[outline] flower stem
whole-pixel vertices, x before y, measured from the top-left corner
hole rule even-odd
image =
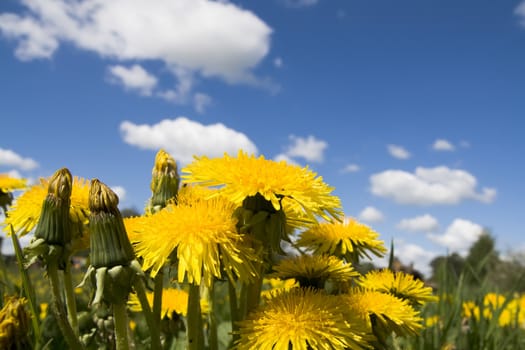
[[[128,322],[126,306],[126,302],[122,302],[113,304],[113,312],[115,331],[116,350],[129,350],[128,335]]]
[[[33,327],[35,337],[37,344],[40,340],[40,336],[41,332],[40,328],[39,317],[36,308],[36,301],[35,292],[33,287],[30,281],[27,271],[24,267],[24,261],[23,256],[22,249],[19,242],[17,237],[11,225],[10,224],[11,236],[13,245],[18,264],[24,290],[29,303],[29,305],[32,315],[31,319]]]
[[[198,285],[190,284],[187,315],[187,332],[188,350],[200,350],[204,348],[204,339],[202,319],[200,304],[200,286]]]
[[[218,344],[217,323],[217,319],[216,315],[217,311],[216,295],[215,290],[215,282],[211,285],[209,293],[210,297],[209,299],[211,304],[211,311],[209,317],[210,328],[209,339],[209,350],[218,350]]]
[[[64,283],[65,295],[68,317],[69,322],[76,336],[78,337],[79,331],[77,312],[76,304],[73,286],[71,268],[71,263],[68,258],[65,265],[64,274]]]
[[[71,326],[67,320],[65,313],[65,309],[62,301],[61,294],[59,286],[58,269],[58,265],[56,261],[57,260],[48,262],[47,271],[50,283],[52,290],[52,309],[59,327],[61,330],[66,341],[71,349],[84,349],[84,347],[79,340],[75,335],[73,330]]]
[[[153,302],[153,310],[152,310],[155,321],[158,325],[161,319],[162,299],[164,279],[164,274],[162,268],[157,274],[154,279]]]
[[[134,288],[142,308],[151,336],[151,350],[160,350],[161,348],[159,324],[154,317],[151,308],[147,299],[144,285],[142,279],[136,278],[134,282]]]
[[[228,280],[229,295],[230,307],[230,312],[232,329],[233,337],[233,342],[240,336],[237,334],[238,326],[238,321],[240,321],[240,311],[238,305],[237,299],[236,284],[229,279]]]

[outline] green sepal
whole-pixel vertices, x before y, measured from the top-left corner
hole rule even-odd
[[[70,243],[71,239],[71,234],[69,213],[70,201],[69,199],[62,199],[57,197],[53,194],[48,194],[44,200],[42,206],[41,214],[37,226],[36,225],[34,236],[38,238],[42,238],[49,244],[64,246]]]
[[[104,212],[102,211],[95,214],[91,214],[89,223],[90,233],[90,241],[91,247],[90,262],[95,268],[104,267],[110,268],[117,265],[127,265],[136,257],[126,232],[122,217],[118,211],[110,212]]]

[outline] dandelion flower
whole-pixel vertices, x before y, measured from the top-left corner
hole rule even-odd
[[[325,253],[339,257],[343,257],[348,261],[358,261],[359,258],[365,256],[370,258],[368,251],[379,257],[383,256],[386,251],[383,241],[378,239],[379,234],[367,226],[356,221],[350,218],[342,222],[322,222],[301,233],[297,245],[312,249],[317,254],[321,254]]]
[[[402,299],[407,299],[412,305],[422,305],[427,302],[432,301],[437,301],[436,297],[432,295],[432,288],[425,285],[423,281],[415,279],[412,275],[401,272],[394,272],[388,269],[384,269],[379,271],[369,271],[366,275],[361,277],[358,281],[359,285],[366,289],[389,293]]]
[[[295,216],[295,212],[299,218],[306,216],[314,221],[316,216],[339,218],[341,214],[341,203],[339,198],[331,194],[333,189],[323,182],[323,179],[306,167],[302,168],[298,166],[288,164],[284,161],[278,161],[267,160],[262,156],[256,157],[240,151],[237,157],[232,157],[226,154],[221,158],[196,157],[195,161],[182,170],[185,174],[181,177],[189,183],[196,183],[207,186],[220,187],[219,195],[224,195],[239,207],[247,197],[252,197],[259,194],[269,201],[276,210],[281,210],[281,202],[286,200],[291,216]]]
[[[6,226],[5,231],[11,225],[16,233],[22,236],[31,231],[38,222],[41,214],[42,204],[48,193],[49,179],[40,179],[40,183],[31,187],[17,198],[15,202],[8,211],[7,217],[5,221]],[[81,234],[83,227],[87,223],[89,215],[88,201],[89,195],[89,181],[78,177],[74,177],[71,197],[71,201],[69,213],[73,228],[77,230],[77,234]],[[75,231],[72,235],[75,236]]]
[[[189,190],[179,192],[177,205],[171,203],[158,212],[149,216],[127,219],[125,223],[130,239],[134,245],[137,255],[143,259],[143,267],[145,271],[151,268],[151,275],[155,276],[158,272],[169,260],[173,253],[177,256],[178,282],[184,282],[186,276],[189,283],[200,284],[202,280],[209,286],[214,278],[222,278],[223,269],[232,281],[235,277],[245,281],[251,281],[255,276],[255,270],[252,263],[257,260],[251,250],[243,245],[243,236],[236,232],[236,221],[232,216],[234,205],[222,196],[206,200]]]
[[[287,291],[293,288],[300,287],[296,280],[292,278],[283,280],[279,278],[264,278],[262,287],[261,296],[264,299],[271,298],[272,294],[278,291]]]
[[[248,315],[247,319],[240,322],[239,337],[234,348],[239,350],[250,349],[301,350],[314,349],[330,350],[339,349],[365,349],[370,347],[368,343],[370,336],[366,334],[364,322],[357,319],[353,322],[349,322],[338,298],[309,288],[296,288],[286,292],[277,292],[263,305]]]
[[[21,349],[30,347],[30,341],[28,338],[30,327],[30,319],[25,307],[28,301],[24,298],[5,296],[4,299],[4,305],[0,312],[0,348],[5,349]]]
[[[275,272],[272,276],[285,279],[289,278],[293,278],[299,282],[302,287],[324,288],[325,282],[329,280],[343,283],[348,282],[353,278],[359,276],[359,273],[354,270],[351,264],[346,263],[334,256],[322,255],[301,255],[282,260],[276,264],[273,268]]]
[[[411,306],[407,300],[403,300],[390,294],[383,293],[378,291],[371,291],[355,289],[349,293],[340,296],[343,300],[350,307],[351,313],[355,313],[368,322],[370,326],[379,340],[385,339],[392,331],[399,335],[415,335],[422,327],[422,319],[417,311]]]
[[[189,296],[188,292],[184,290],[172,288],[164,288],[162,295],[161,318],[173,319],[177,315],[186,316]],[[130,305],[130,310],[134,312],[142,312],[142,307],[136,294],[131,294],[128,304]],[[206,299],[201,299],[201,309],[203,313],[209,312],[209,306]],[[146,295],[148,301],[151,307],[153,306],[153,292],[147,292]]]
[[[7,207],[11,205],[13,198],[12,191],[17,190],[24,189],[26,186],[26,179],[13,178],[6,174],[0,174],[0,208],[7,212]]]

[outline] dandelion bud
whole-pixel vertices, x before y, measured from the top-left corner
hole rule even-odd
[[[42,238],[48,244],[63,247],[70,243],[71,239],[71,227],[69,213],[71,200],[72,184],[72,176],[67,168],[63,168],[56,171],[49,182],[47,195],[43,202],[40,218],[34,233],[36,238]]]
[[[156,154],[155,163],[152,172],[151,188],[152,194],[147,210],[149,212],[156,212],[167,205],[168,200],[176,198],[178,193],[180,178],[178,174],[176,162],[168,153],[162,149]]]
[[[122,217],[118,208],[118,196],[108,187],[97,179],[93,179],[91,185],[89,199],[90,217],[89,226],[90,230],[91,256],[91,265],[96,268],[103,267],[110,268],[117,265],[128,265],[134,258],[134,253],[126,233]]]

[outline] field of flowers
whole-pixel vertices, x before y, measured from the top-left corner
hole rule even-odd
[[[74,177],[67,168],[58,169],[53,176],[29,187],[24,180],[0,174],[0,204],[5,214],[4,239],[13,241],[17,257],[1,257],[0,349],[7,349],[247,349],[303,350],[314,349],[525,349],[525,297],[516,290],[503,290],[481,278],[474,283],[465,281],[468,266],[457,274],[443,267],[432,285],[412,275],[393,268],[394,249],[388,250],[376,231],[342,213],[340,198],[332,194],[333,189],[310,169],[240,153],[234,157],[226,154],[221,158],[198,157],[180,172],[172,156],[160,149],[153,163],[150,199],[143,213],[124,218],[118,207],[118,196],[100,180]],[[390,254],[391,268],[363,270],[363,261]],[[33,231],[34,237],[28,247],[20,248],[18,238]]]

